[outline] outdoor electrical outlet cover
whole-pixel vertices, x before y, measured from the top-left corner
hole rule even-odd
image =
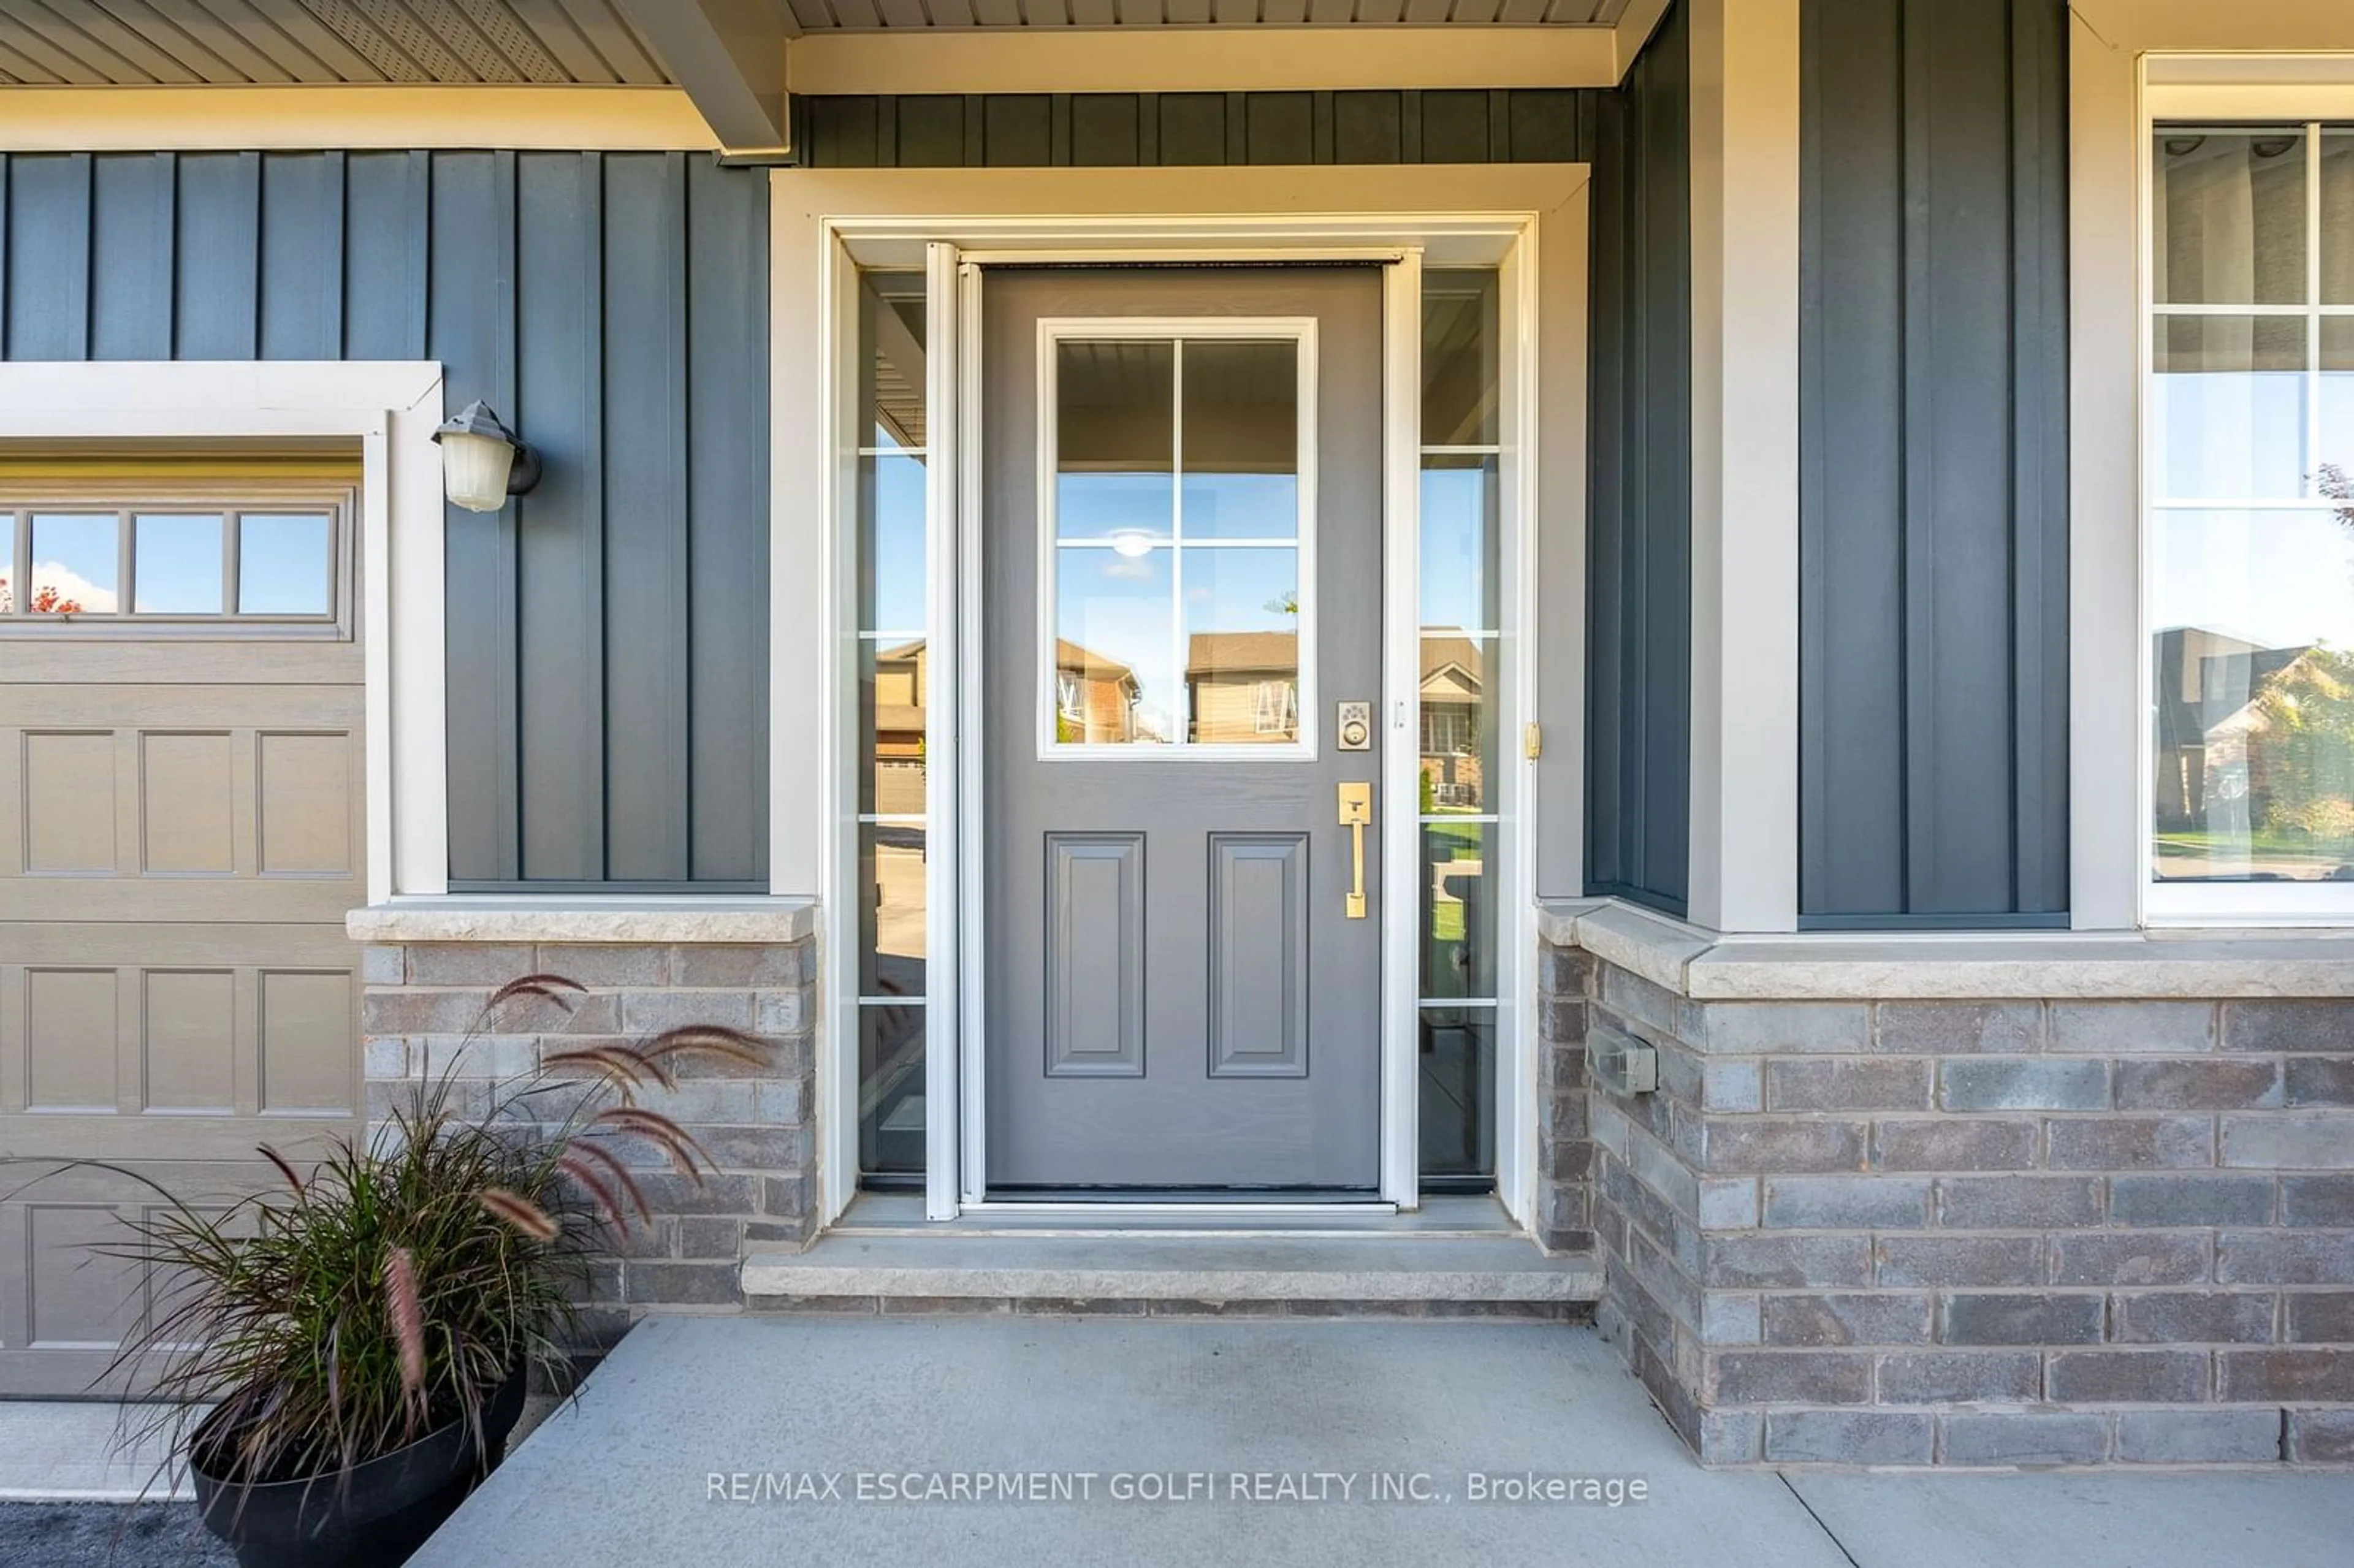
[[[1656,1092],[1659,1086],[1658,1053],[1655,1047],[1606,1027],[1595,1027],[1589,1033],[1589,1065],[1595,1078],[1611,1092],[1630,1096]]]

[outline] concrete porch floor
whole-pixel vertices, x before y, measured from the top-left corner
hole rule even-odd
[[[1415,1563],[1659,1565],[1739,1563],[1745,1568],[2125,1568],[2219,1563],[2243,1568],[2334,1568],[2354,1558],[2354,1490],[2343,1474],[1838,1475],[1704,1472],[1689,1458],[1615,1355],[1591,1330],[1540,1323],[1085,1318],[1003,1314],[926,1317],[663,1317],[642,1323],[415,1560],[413,1568],[576,1568],[598,1563],[1059,1564]],[[958,1476],[1093,1477],[1086,1500],[858,1500],[861,1473],[954,1487]],[[1641,1479],[1641,1502],[1473,1501],[1474,1476]],[[1208,1493],[1167,1502],[1120,1498],[1120,1478],[1165,1477],[1182,1497],[1191,1474],[1208,1477]],[[1400,1477],[1425,1500],[1368,1500],[1376,1475]],[[1237,1471],[1275,1494],[1268,1501],[1232,1496]],[[822,1489],[832,1475],[841,1499],[794,1499],[776,1488]]]

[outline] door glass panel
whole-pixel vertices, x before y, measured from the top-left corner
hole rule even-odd
[[[1058,344],[1056,380],[1056,536],[1061,539],[1165,540],[1173,535],[1175,486],[1175,345],[1168,342],[1065,342]]]
[[[860,994],[864,997],[920,998],[926,994],[926,832],[919,824],[870,823],[860,828],[862,959]]]
[[[112,614],[118,609],[120,532],[118,517],[112,514],[37,514],[31,519],[31,593],[26,609],[36,614]]]
[[[1055,345],[1054,570],[1052,724],[1056,745],[1297,745],[1303,735],[1302,549],[1309,524],[1302,513],[1299,340],[1185,339],[1175,341],[1061,340]]]
[[[1496,805],[1486,782],[1495,771],[1497,732],[1497,687],[1490,671],[1494,639],[1426,634],[1421,639],[1420,720],[1421,813],[1426,817],[1493,811]]]
[[[927,389],[927,278],[922,272],[867,272],[861,276],[861,404],[865,443],[878,450],[927,448],[926,393]]]
[[[1492,1006],[1424,1007],[1419,1012],[1419,1169],[1424,1177],[1489,1175],[1493,1171],[1496,1012]]]
[[[866,639],[862,641],[859,694],[861,759],[858,780],[860,814],[921,817],[927,810],[926,734],[929,662],[927,640]]]
[[[1193,547],[1182,552],[1187,653],[1185,677],[1190,740],[1196,744],[1281,744],[1299,739],[1299,556],[1294,549]]]
[[[1426,629],[1491,630],[1497,627],[1498,461],[1494,456],[1433,454],[1423,459],[1420,570],[1421,625]]]
[[[2276,499],[2301,495],[2310,471],[2306,412],[2308,324],[2302,317],[2176,316],[2158,320],[2151,454],[2158,495],[2169,499]]]
[[[1421,991],[1425,999],[1493,998],[1496,985],[1497,915],[1489,869],[1494,861],[1495,824],[1474,822],[1426,823],[1421,831],[1422,862],[1420,871],[1424,933]]]
[[[1126,547],[1065,548],[1058,552],[1055,674],[1055,737],[1058,744],[1114,745],[1170,743],[1178,734],[1179,693],[1173,650],[1173,550],[1164,546],[1132,553]]]
[[[864,456],[859,461],[861,493],[860,515],[868,535],[861,541],[860,624],[868,630],[909,632],[925,627],[927,586],[926,462],[922,456],[889,454]]]
[[[1189,341],[1183,346],[1182,529],[1185,539],[1292,539],[1299,536],[1299,353],[1296,342]]]
[[[2300,304],[2308,302],[2306,142],[2302,127],[2212,132],[2200,127],[2161,128],[2154,150],[2155,299],[2160,304]]]
[[[141,613],[219,614],[223,607],[223,520],[219,515],[143,514],[134,517],[134,611]]]
[[[2354,879],[2354,507],[2345,511],[2158,511],[2153,523],[2151,602],[2155,697],[2154,874],[2160,881]]]
[[[1499,442],[1500,343],[1494,324],[1497,313],[1497,275],[1494,271],[1436,270],[1425,274],[1423,306],[1423,397],[1422,443],[1426,446],[1490,446]]]
[[[0,614],[13,613],[16,608],[14,584],[16,572],[16,517],[12,514],[0,514]]]
[[[874,1173],[916,1173],[925,1170],[925,1051],[927,1008],[917,1003],[863,1004],[858,1011],[860,1037],[860,1108],[861,1171]]]
[[[333,613],[334,605],[333,572],[334,535],[331,519],[324,515],[266,515],[247,514],[239,519],[239,597],[240,613],[298,616],[323,616]]]

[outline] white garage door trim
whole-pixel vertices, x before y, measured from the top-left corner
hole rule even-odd
[[[436,896],[447,894],[443,487],[432,431],[443,418],[442,369],[436,362],[118,362],[0,365],[0,427],[13,439],[148,440],[328,437],[356,438],[362,448],[360,539],[366,767],[366,891],[372,905],[397,895]]]

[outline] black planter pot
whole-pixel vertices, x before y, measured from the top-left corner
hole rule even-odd
[[[482,1446],[478,1450],[463,1420],[440,1427],[408,1446],[355,1467],[349,1474],[247,1486],[211,1472],[206,1461],[220,1436],[210,1419],[197,1426],[191,1446],[191,1469],[199,1513],[207,1530],[233,1548],[240,1568],[399,1568],[504,1457],[505,1444],[524,1408],[526,1378],[519,1368],[494,1393],[482,1414]]]

